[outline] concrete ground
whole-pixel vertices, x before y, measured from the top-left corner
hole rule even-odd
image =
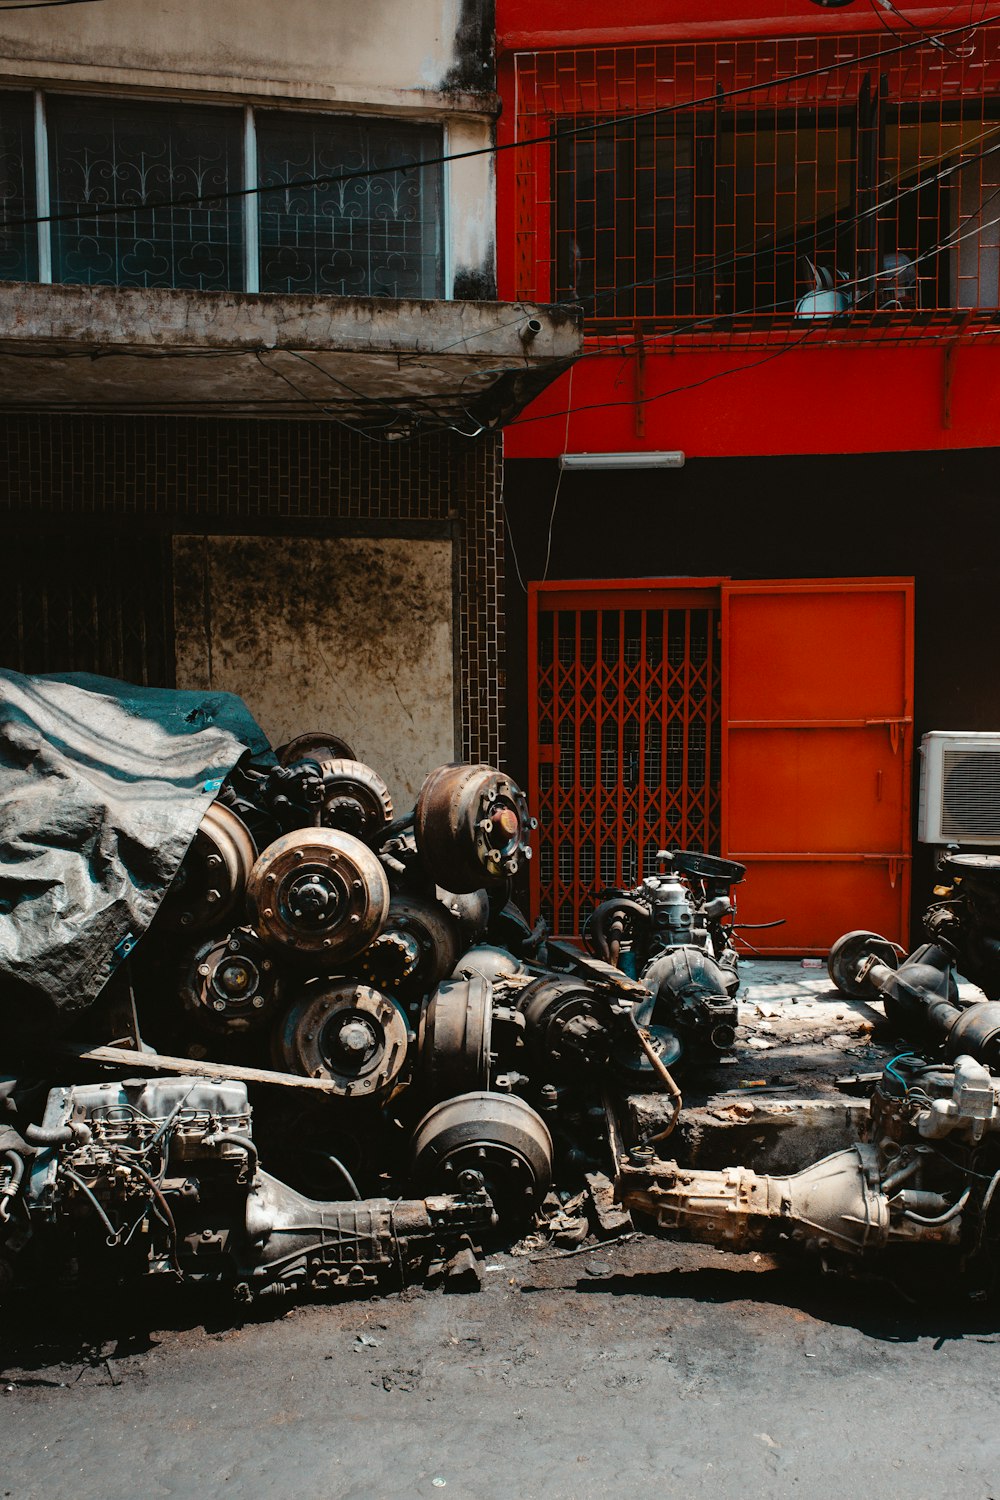
[[[225,1299],[161,1293],[113,1306],[77,1301],[6,1307],[0,1356],[1,1493],[19,1500],[112,1500],[164,1496],[293,1496],[302,1500],[393,1500],[444,1493],[458,1500],[578,1500],[635,1495],[854,1499],[862,1492],[909,1499],[987,1500],[1000,1495],[1000,1433],[989,1416],[1000,1315],[944,1278],[906,1270],[904,1280],[825,1277],[817,1264],[729,1254],[637,1236],[573,1253],[492,1254],[482,1293],[462,1296],[417,1289],[364,1301],[295,1307],[242,1320]],[[764,1155],[813,1127],[773,1131],[734,1108],[799,1110],[810,1097],[842,1111],[850,1098],[830,1080],[877,1070],[893,1039],[879,1033],[879,1008],[847,1004],[829,993],[824,971],[762,961],[745,968],[737,1062],[722,1066],[694,1110],[719,1117],[706,1131],[722,1148],[761,1138]]]

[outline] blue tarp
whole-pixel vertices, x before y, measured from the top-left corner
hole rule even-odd
[[[0,1005],[48,1001],[60,1012],[75,1012],[87,1007],[150,923],[223,779],[244,754],[267,752],[268,741],[242,701],[234,695],[147,688],[83,674],[35,677],[0,670]]]

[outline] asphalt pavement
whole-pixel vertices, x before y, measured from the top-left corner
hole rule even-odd
[[[105,1500],[232,1496],[310,1500],[401,1500],[441,1494],[456,1500],[603,1500],[617,1496],[784,1497],[984,1500],[1000,1496],[1000,1431],[990,1415],[1000,1356],[1000,1312],[940,1274],[866,1277],[825,1274],[819,1263],[730,1254],[639,1235],[569,1254],[549,1248],[489,1255],[483,1292],[464,1295],[417,1288],[364,1300],[242,1312],[218,1294],[151,1290],[126,1302],[97,1303],[83,1294],[6,1305],[0,1324],[2,1495],[24,1500]],[[878,1016],[845,1009],[816,971],[763,965],[746,973],[741,1060],[730,1068],[732,1094],[779,1054],[770,1076],[789,1077],[789,1058],[869,1067],[878,1056]],[[809,1007],[830,1006],[822,1026]],[[748,1048],[754,1034],[774,1045]]]

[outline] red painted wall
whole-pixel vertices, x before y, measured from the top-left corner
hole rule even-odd
[[[868,0],[856,0],[841,8],[827,9],[809,0],[762,0],[758,6],[750,0],[670,0],[655,6],[648,0],[620,0],[613,8],[601,0],[497,0],[497,38],[500,51],[508,51],[687,38],[700,40],[723,36],[765,37],[879,31],[884,25]],[[942,4],[937,0],[899,0],[898,8],[909,21],[923,28],[960,26],[972,13],[977,21],[984,12],[979,0],[965,0],[959,4]],[[894,29],[905,32],[908,24],[883,11],[883,19]],[[996,14],[995,0],[990,0],[984,14]]]
[[[646,355],[640,388],[635,355],[587,355],[504,430],[507,458],[550,457],[566,452],[681,449],[689,457],[879,452],[987,447],[1000,444],[1000,344],[949,345],[931,342],[921,347],[820,346],[813,349],[694,351]],[[642,389],[644,434],[638,434],[635,395]],[[946,394],[947,365],[951,364],[950,397]]]
[[[987,326],[949,338],[938,328],[894,346],[865,339],[864,333],[821,331],[804,345],[744,348],[706,338],[659,353],[648,347],[640,367],[632,350],[605,353],[592,341],[584,358],[505,431],[506,457],[551,457],[563,452],[680,449],[692,457],[946,450],[1000,446],[1000,322],[995,336]],[[498,0],[499,86],[504,106],[497,131],[500,144],[512,141],[515,111],[513,51],[690,38],[848,33],[879,30],[886,13],[861,0],[835,10],[807,0],[767,0],[758,8],[743,0],[677,0],[654,9],[646,0],[623,0],[611,11],[597,0]],[[513,151],[498,155],[498,279],[501,298],[517,298],[514,255],[519,208],[514,196]],[[949,28],[1000,14],[1000,1],[943,5],[924,0],[900,0],[900,9],[915,26]],[[543,231],[537,242],[544,255],[548,238]]]

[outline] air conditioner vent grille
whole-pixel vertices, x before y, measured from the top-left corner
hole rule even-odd
[[[942,758],[943,802],[940,832],[946,840],[960,841],[964,839],[1000,840],[1000,754],[997,749],[981,750],[946,748]]]

